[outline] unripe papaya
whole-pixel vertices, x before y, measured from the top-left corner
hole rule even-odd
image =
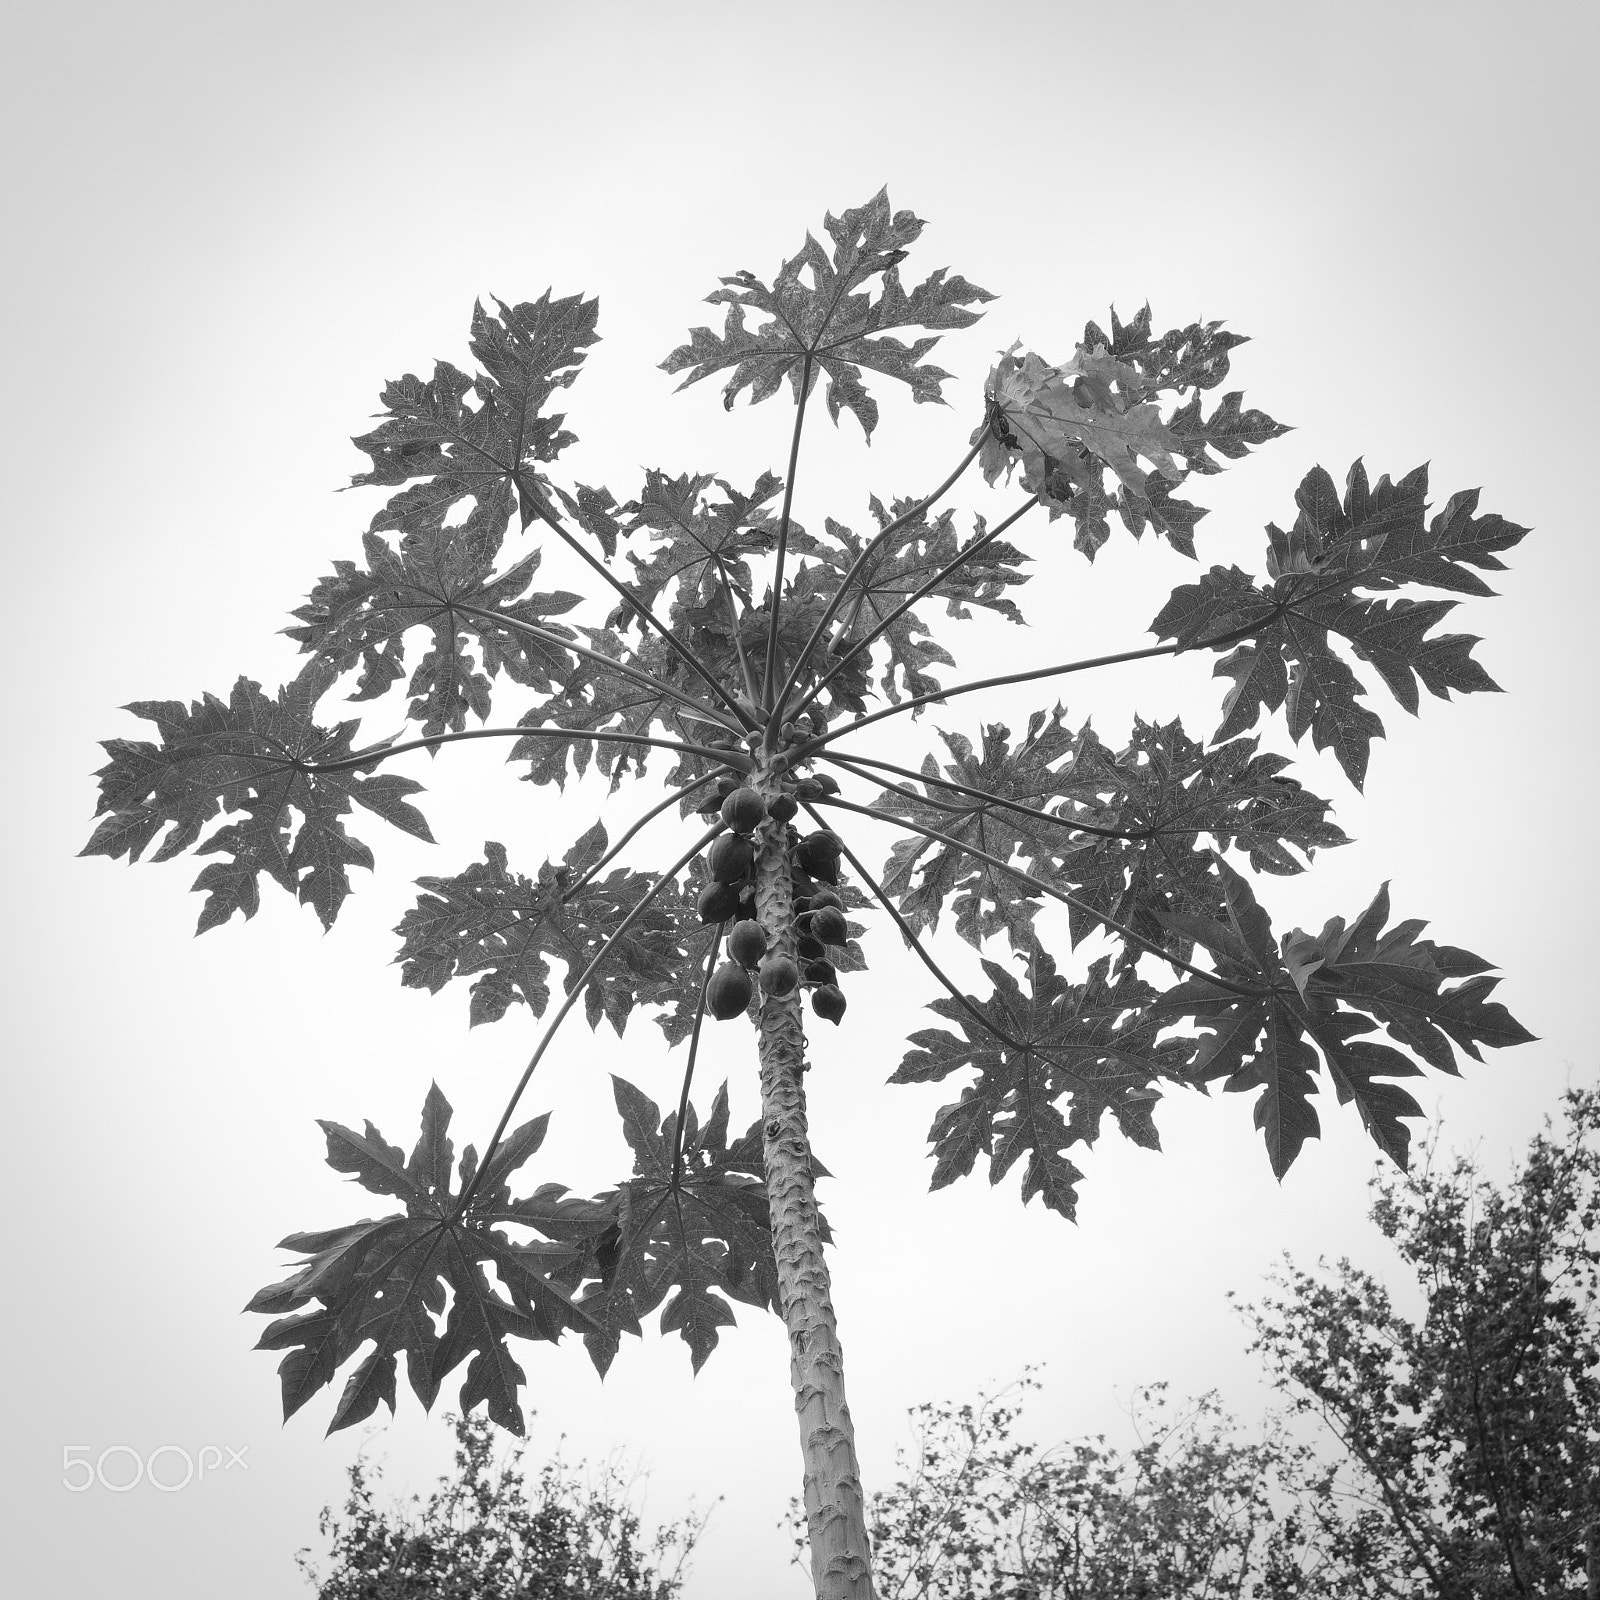
[[[736,834],[726,833],[719,836],[711,846],[708,857],[708,865],[713,881],[727,885],[737,884],[749,875],[754,859],[753,849],[749,840]]]
[[[767,812],[766,804],[759,792],[750,787],[739,787],[728,794],[721,807],[721,817],[726,826],[736,834],[748,835],[765,819]]]
[[[837,795],[840,791],[838,782],[831,774],[821,773],[816,775],[812,781],[816,783],[824,794]]]
[[[825,944],[839,946],[844,944],[848,938],[848,926],[843,912],[837,908],[825,906],[811,914],[808,930],[812,936]]]
[[[811,909],[820,909],[825,906],[830,906],[843,910],[843,903],[839,896],[830,889],[820,889],[814,893],[811,899]]]
[[[736,922],[728,934],[727,947],[729,957],[741,967],[746,968],[754,967],[762,960],[767,948],[767,935],[760,923],[752,920]]]
[[[802,869],[812,876],[831,882],[837,882],[838,865],[842,844],[838,836],[829,830],[819,830],[801,838],[796,848],[796,858]]]
[[[810,960],[816,960],[824,958],[826,954],[826,946],[818,939],[803,933],[797,939],[797,952],[801,959]]]
[[[832,963],[824,959],[815,959],[804,962],[802,968],[802,976],[805,982],[816,985],[837,984],[837,973]]]
[[[765,993],[776,998],[782,998],[793,992],[799,982],[799,970],[793,959],[775,953],[762,961],[759,974],[762,988]]]
[[[739,902],[738,891],[734,886],[721,883],[711,883],[702,888],[697,898],[697,913],[703,924],[721,923],[736,915]]]
[[[707,1007],[717,1020],[728,1020],[745,1012],[753,995],[753,986],[749,977],[741,967],[731,961],[720,964],[713,973],[707,988]]]
[[[805,868],[813,879],[829,884],[838,884],[840,877],[840,864],[837,858],[823,860],[814,858]]]
[[[791,794],[779,794],[768,803],[767,814],[781,823],[786,823],[798,813],[798,803]]]
[[[835,985],[829,984],[815,989],[812,994],[812,1008],[817,1015],[837,1025],[845,1012],[847,1004],[846,999],[841,990]]]

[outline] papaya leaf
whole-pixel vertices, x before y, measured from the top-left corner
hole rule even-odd
[[[490,708],[490,676],[502,670],[517,683],[549,693],[569,677],[575,657],[516,629],[500,626],[475,613],[488,610],[568,639],[577,636],[550,618],[573,609],[582,596],[561,592],[519,598],[541,562],[537,549],[497,578],[492,573],[510,507],[504,490],[491,501],[477,503],[463,525],[448,527],[407,517],[399,552],[371,531],[364,536],[367,568],[336,560],[334,576],[319,581],[307,604],[294,612],[304,626],[281,630],[307,650],[326,656],[342,674],[360,661],[363,669],[354,701],[380,696],[402,673],[405,632],[418,626],[431,629],[434,641],[411,678],[409,717],[422,722],[424,736],[464,729],[469,710],[486,722]],[[465,636],[478,637],[484,670],[479,670],[465,647]]]
[[[953,901],[958,933],[973,946],[1004,929],[1014,949],[1029,949],[1033,943],[1032,920],[1041,902],[1039,892],[997,868],[941,841],[914,836],[894,843],[882,876],[883,889],[899,899],[899,908],[913,929],[936,929],[946,901]],[[1077,771],[1070,761],[1079,739],[1063,726],[1064,708],[1058,705],[1052,714],[1033,713],[1024,740],[1013,750],[1008,727],[997,722],[983,728],[981,753],[962,735],[940,732],[954,760],[942,768],[943,777],[1041,811],[1070,791]],[[1073,837],[1066,826],[1033,818],[982,799],[968,799],[930,784],[920,801],[886,790],[875,802],[876,808],[969,843],[1005,861],[1016,853],[1057,861],[1073,850],[1088,848],[1092,840]],[[921,769],[929,778],[941,777],[941,766],[928,754]]]
[[[1504,565],[1491,553],[1517,543],[1528,531],[1495,515],[1474,516],[1477,491],[1459,493],[1426,525],[1427,467],[1421,466],[1394,485],[1386,474],[1371,488],[1360,459],[1349,470],[1343,504],[1328,474],[1319,466],[1306,476],[1295,495],[1300,513],[1288,534],[1269,524],[1268,587],[1257,585],[1237,567],[1213,567],[1196,583],[1177,587],[1148,630],[1190,649],[1231,630],[1254,624],[1254,634],[1215,664],[1214,675],[1234,678],[1224,703],[1224,719],[1212,739],[1221,741],[1254,725],[1261,711],[1285,707],[1289,732],[1297,743],[1309,728],[1317,750],[1331,749],[1357,791],[1363,788],[1372,738],[1385,732],[1380,717],[1355,699],[1366,692],[1349,666],[1332,651],[1332,635],[1344,636],[1358,659],[1372,663],[1398,702],[1415,715],[1419,702],[1417,679],[1441,700],[1452,690],[1499,692],[1499,687],[1470,655],[1477,635],[1427,635],[1457,601],[1382,600],[1355,595],[1356,588],[1388,590],[1410,581],[1481,596],[1495,593],[1463,564],[1496,570]]]
[[[452,878],[426,877],[416,880],[426,892],[395,928],[403,942],[398,956],[403,984],[437,993],[450,978],[476,976],[471,988],[470,1026],[500,1019],[514,1002],[525,1004],[539,1017],[550,1003],[550,958],[564,962],[569,987],[655,880],[651,875],[622,869],[569,888],[606,850],[605,826],[598,821],[570,848],[562,864],[543,863],[534,879],[509,871],[504,845],[486,842],[485,859]],[[584,996],[586,1018],[593,1029],[604,1017],[620,1036],[635,1006],[675,1003],[689,959],[679,929],[690,909],[676,885],[668,885],[589,979]]]
[[[1405,1171],[1411,1131],[1401,1119],[1424,1115],[1407,1091],[1376,1079],[1419,1075],[1422,1069],[1396,1048],[1351,1036],[1370,1032],[1380,1020],[1393,1038],[1442,1071],[1457,1073],[1446,1034],[1476,1059],[1478,1042],[1497,1047],[1534,1040],[1499,1003],[1485,999],[1499,979],[1480,976],[1447,991],[1444,979],[1482,973],[1488,964],[1469,952],[1416,939],[1421,921],[1407,921],[1379,936],[1390,911],[1386,884],[1351,930],[1334,918],[1315,939],[1296,928],[1275,946],[1269,920],[1245,880],[1216,853],[1224,906],[1222,917],[1180,916],[1163,919],[1211,952],[1218,977],[1250,988],[1245,996],[1202,978],[1191,978],[1160,996],[1149,1009],[1152,1019],[1194,1016],[1209,1025],[1184,1074],[1197,1087],[1222,1078],[1229,1093],[1259,1088],[1254,1123],[1264,1132],[1273,1172],[1281,1180],[1308,1137],[1319,1136],[1320,1124],[1311,1102],[1319,1056],[1342,1104],[1354,1100],[1364,1126],[1379,1148]]]
[[[577,1304],[598,1323],[583,1336],[593,1362],[603,1377],[614,1358],[623,1330],[642,1337],[641,1319],[662,1305],[661,1331],[677,1331],[689,1350],[697,1373],[719,1341],[719,1329],[735,1322],[729,1299],[778,1313],[780,1302],[764,1173],[762,1126],[759,1118],[736,1144],[729,1146],[727,1083],[720,1087],[709,1119],[702,1128],[691,1105],[686,1108],[680,1171],[672,1166],[678,1114],[661,1117],[658,1106],[633,1084],[613,1074],[614,1099],[633,1156],[634,1177],[594,1201],[568,1224],[573,1236],[592,1237],[601,1218],[609,1224],[598,1239],[600,1277]],[[819,1212],[820,1238],[831,1241],[831,1231]],[[812,1161],[816,1176],[829,1176],[820,1162]]]
[[[285,1420],[334,1379],[338,1369],[370,1340],[375,1347],[350,1375],[327,1431],[331,1433],[369,1417],[380,1401],[395,1408],[397,1356],[405,1353],[408,1381],[429,1410],[445,1376],[469,1360],[460,1396],[464,1412],[484,1401],[491,1419],[520,1437],[526,1432],[519,1396],[525,1376],[508,1351],[507,1336],[556,1341],[567,1327],[592,1328],[592,1320],[557,1279],[586,1257],[583,1246],[552,1239],[517,1244],[495,1225],[559,1226],[561,1185],[546,1185],[527,1203],[511,1202],[505,1181],[542,1143],[549,1114],[525,1124],[507,1138],[492,1182],[482,1183],[463,1212],[458,1205],[476,1166],[471,1146],[461,1157],[459,1190],[451,1189],[450,1106],[434,1083],[424,1103],[421,1136],[409,1160],[368,1122],[363,1133],[323,1120],[330,1167],[352,1175],[365,1189],[402,1200],[405,1211],[317,1233],[289,1235],[280,1246],[308,1257],[285,1281],[262,1288],[244,1309],[274,1316],[255,1348],[288,1351],[279,1367]],[[447,1288],[454,1297],[441,1332],[436,1319],[445,1314]],[[494,1267],[508,1300],[484,1270]]]
[[[422,784],[396,775],[371,773],[381,758],[380,746],[370,762],[338,772],[308,772],[307,767],[349,758],[357,720],[327,730],[313,722],[313,708],[337,675],[328,662],[315,656],[272,702],[255,681],[240,676],[226,704],[211,693],[186,707],[179,701],[134,702],[123,708],[158,725],[161,744],[117,739],[101,743],[113,759],[96,773],[101,789],[96,815],[109,812],[79,855],[127,856],[131,864],[169,823],[172,828],[149,859],[162,862],[195,845],[197,854],[222,854],[232,858],[206,866],[192,887],[208,891],[196,932],[226,923],[236,909],[252,918],[259,906],[259,876],[263,871],[315,911],[326,930],[350,891],[348,866],[374,867],[371,849],[346,833],[342,818],[356,801],[407,833],[433,843],[426,820],[404,797],[422,790]],[[206,825],[222,813],[244,813],[244,820],[224,825],[197,844]],[[302,819],[290,843],[294,810]]]
[[[960,1036],[933,1028],[910,1035],[911,1049],[888,1081],[895,1083],[940,1081],[956,1070],[976,1067],[979,1079],[937,1113],[929,1133],[936,1160],[931,1191],[970,1173],[980,1154],[989,1157],[989,1181],[995,1186],[1024,1154],[1023,1203],[1041,1194],[1047,1207],[1075,1222],[1078,1183],[1085,1175],[1062,1153],[1074,1143],[1094,1144],[1104,1112],[1112,1111],[1125,1135],[1148,1149],[1161,1148],[1151,1117],[1152,1081],[1181,1065],[1189,1052],[1186,1041],[1153,1042],[1157,1028],[1137,1014],[1157,992],[1130,972],[1108,983],[1109,955],[1095,961],[1084,984],[1071,984],[1059,975],[1051,955],[1036,943],[1023,957],[1029,965],[1029,993],[1004,965],[984,958],[982,965],[994,988],[986,1001],[967,996],[971,1011],[949,996],[930,1001],[929,1008],[961,1030]]]
[[[435,362],[434,378],[424,381],[411,374],[385,385],[381,398],[386,409],[379,427],[352,441],[373,460],[372,470],[353,477],[351,486],[410,484],[372,518],[371,532],[403,527],[418,517],[425,523],[440,523],[459,501],[470,494],[482,506],[494,505],[516,490],[525,527],[550,487],[534,463],[551,461],[577,437],[562,427],[564,415],[543,416],[542,408],[556,389],[572,384],[588,347],[596,342],[597,301],[574,296],[552,301],[549,289],[538,301],[509,307],[497,299],[498,314],[492,317],[475,301],[469,346],[485,370],[475,380],[448,362]]]
[[[1183,328],[1170,330],[1157,339],[1152,336],[1152,313],[1148,302],[1129,324],[1122,324],[1111,307],[1112,334],[1109,338],[1093,320],[1086,324],[1082,345],[1091,351],[1103,346],[1106,355],[1133,371],[1146,392],[1213,389],[1225,379],[1230,369],[1229,351],[1249,341],[1248,336],[1222,331],[1222,322],[1192,323]]]
[[[940,401],[940,383],[951,374],[922,362],[939,337],[920,338],[908,345],[883,331],[892,328],[952,329],[970,326],[982,313],[963,308],[994,296],[941,268],[907,295],[896,270],[925,225],[908,210],[891,214],[886,187],[864,206],[824,219],[834,243],[832,262],[809,232],[802,250],[784,264],[770,288],[746,270],[725,278],[706,301],[729,305],[722,335],[700,326],[660,364],[670,374],[689,369],[679,389],[732,366],[723,394],[726,410],[747,387],[753,404],[772,396],[787,376],[798,401],[803,367],[809,357],[808,391],[821,372],[827,375],[826,403],[836,425],[844,408],[856,415],[869,442],[880,412],[860,380],[863,367],[908,384],[916,402]],[[882,291],[876,300],[861,290],[868,279],[882,273]],[[746,311],[771,319],[754,329],[745,326]]]
[[[748,496],[709,474],[684,474],[673,480],[654,468],[647,472],[644,492],[623,510],[632,516],[625,530],[631,535],[646,530],[653,546],[646,561],[629,553],[637,572],[635,588],[645,606],[654,608],[656,597],[669,589],[676,604],[692,607],[723,607],[720,588],[724,571],[735,592],[749,602],[752,580],[747,558],[775,548],[777,524],[764,507],[782,488],[782,481],[770,472],[763,473]],[[717,504],[704,497],[706,489],[715,482],[725,498]]]
[[[1207,453],[1208,448],[1232,458],[1290,430],[1259,411],[1241,412],[1242,391],[1228,394],[1209,419],[1201,417],[1199,390],[1218,384],[1228,371],[1228,350],[1246,339],[1220,331],[1221,323],[1193,324],[1153,340],[1148,304],[1129,326],[1121,324],[1113,308],[1111,340],[1091,321],[1072,360],[1057,367],[1015,342],[991,372],[987,385],[992,412],[970,442],[983,444],[978,461],[989,483],[1021,463],[1023,488],[1041,495],[1052,519],[1067,511],[1077,524],[1074,545],[1091,560],[1110,535],[1106,512],[1113,507],[1136,538],[1151,524],[1180,552],[1194,558],[1193,530],[1205,509],[1171,496],[1190,471],[1213,473],[1222,469]],[[1189,402],[1163,421],[1155,396],[1195,388]],[[1119,487],[1108,496],[1103,475],[1110,469]]]
[[[555,695],[530,707],[516,722],[522,728],[552,727],[669,737],[699,743],[707,735],[709,722],[685,717],[684,697],[692,699],[701,684],[686,673],[679,658],[653,634],[631,649],[612,629],[583,629],[589,649],[649,676],[654,682],[610,670],[600,663],[581,657]],[[506,760],[528,762],[525,781],[565,785],[569,759],[577,777],[584,775],[592,758],[615,792],[629,773],[645,774],[649,746],[613,742],[529,738],[516,741]]]
[[[1086,848],[1060,851],[1061,840],[1040,832],[1025,853],[1034,856],[1029,870],[1064,885],[1096,910],[1189,961],[1194,945],[1174,919],[1188,914],[1219,915],[1218,886],[1202,836],[1247,852],[1252,868],[1278,875],[1299,874],[1305,867],[1285,848],[1293,844],[1310,861],[1318,848],[1338,847],[1350,840],[1327,816],[1330,804],[1280,773],[1290,760],[1274,753],[1256,754],[1259,738],[1238,739],[1207,749],[1186,737],[1179,718],[1160,726],[1137,716],[1131,743],[1115,757],[1092,736],[1082,737],[1073,773],[1080,796],[1099,790],[1096,799],[1063,815],[1123,834],[1123,838],[1093,837]],[[1074,947],[1098,925],[1094,915],[1069,906],[1069,929]],[[1135,963],[1139,948],[1125,945],[1118,964]]]
[[[875,631],[907,598],[954,559],[961,548],[948,510],[930,522],[925,513],[908,521],[893,542],[879,547],[868,559],[850,587],[832,647],[834,657],[843,656],[855,639]],[[947,616],[969,619],[971,604],[986,607],[1020,625],[1025,618],[1004,591],[1029,579],[1015,568],[1029,557],[1007,542],[992,542],[949,575],[928,598],[945,601]],[[954,658],[932,639],[931,631],[915,610],[908,610],[888,626],[874,643],[887,655],[880,686],[891,702],[899,703],[902,686],[906,697],[934,692],[941,686],[926,670],[934,664],[954,665]],[[867,541],[830,517],[826,521],[827,542],[791,533],[789,549],[813,557],[840,581],[866,547]],[[875,494],[869,502],[880,531],[916,507],[916,500],[901,497],[887,510]],[[979,516],[974,538],[983,534],[984,520]]]

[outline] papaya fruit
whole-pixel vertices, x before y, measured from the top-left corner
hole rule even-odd
[[[733,885],[719,883],[711,883],[702,888],[697,898],[697,913],[702,924],[720,923],[728,920],[736,914],[739,902],[738,891]]]
[[[726,833],[721,835],[712,843],[708,856],[708,865],[712,879],[720,884],[734,885],[743,881],[749,874],[754,862],[754,852],[749,840],[736,834]]]
[[[781,999],[794,991],[799,982],[799,970],[794,960],[780,954],[768,955],[761,963],[759,971],[761,986],[765,994]]]
[[[749,835],[767,816],[767,805],[759,792],[752,788],[742,786],[731,791],[722,802],[721,815],[724,824],[736,834]]]
[[[846,999],[842,992],[836,985],[828,984],[815,989],[812,994],[812,1008],[817,1015],[837,1025],[845,1012],[847,1004]]]
[[[727,948],[729,957],[742,968],[751,968],[760,963],[767,950],[767,934],[758,921],[744,920],[735,923],[728,935]]]
[[[753,995],[753,986],[747,973],[733,961],[721,963],[713,973],[707,988],[707,1007],[717,1020],[728,1020],[742,1014],[748,1007]]]
[[[837,835],[828,830],[819,830],[801,838],[796,847],[796,858],[801,868],[811,876],[830,882],[837,882],[839,861],[842,843]]]
[[[810,935],[828,945],[841,946],[848,940],[848,926],[843,912],[835,907],[825,906],[811,913],[808,928]]]

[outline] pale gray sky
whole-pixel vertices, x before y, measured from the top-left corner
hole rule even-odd
[[[278,631],[335,558],[357,559],[370,501],[342,495],[384,379],[462,361],[473,298],[597,293],[602,337],[565,406],[578,438],[557,472],[632,495],[645,465],[748,479],[784,464],[786,403],[724,413],[713,382],[679,395],[656,364],[714,310],[701,297],[740,267],[767,278],[812,228],[878,189],[929,221],[907,278],[947,265],[1001,297],[939,348],[949,410],[887,394],[872,450],[819,413],[798,474],[797,516],[864,524],[866,496],[925,492],[963,452],[993,355],[1016,339],[1065,361],[1086,321],[1151,303],[1158,329],[1212,317],[1249,336],[1227,385],[1297,430],[1191,489],[1213,512],[1198,528],[1199,567],[1119,528],[1092,569],[1042,520],[1025,533],[1039,573],[1022,596],[1033,633],[973,626],[964,667],[1138,647],[1172,587],[1216,562],[1260,573],[1266,521],[1291,522],[1294,487],[1313,464],[1399,476],[1426,460],[1436,507],[1458,488],[1533,532],[1448,620],[1504,690],[1402,710],[1364,669],[1389,737],[1375,746],[1365,798],[1276,715],[1260,729],[1357,842],[1259,890],[1278,930],[1356,916],[1388,879],[1395,913],[1499,965],[1499,998],[1540,1040],[1410,1085],[1447,1137],[1503,1176],[1570,1081],[1593,1082],[1593,799],[1595,316],[1595,8],[1575,5],[1007,5],[986,15],[928,4],[50,5],[12,14],[6,57],[5,427],[13,742],[4,802],[13,891],[3,967],[14,1087],[5,1509],[18,1591],[36,1599],[278,1600],[304,1592],[292,1563],[369,1429],[321,1439],[336,1389],[281,1427],[275,1364],[238,1308],[287,1263],[274,1241],[371,1211],[325,1164],[315,1117],[375,1124],[409,1148],[431,1077],[453,1102],[461,1142],[488,1131],[536,1036],[526,1011],[468,1033],[466,989],[404,990],[390,961],[415,876],[459,872],[494,837],[525,872],[565,850],[596,810],[624,826],[657,792],[532,791],[487,743],[405,760],[439,844],[362,823],[377,858],[329,934],[270,883],[259,916],[195,938],[197,857],[156,866],[73,859],[90,833],[99,739],[149,735],[121,704],[226,692],[241,672],[274,692],[303,659]],[[886,1086],[933,987],[876,926],[848,1017],[809,1080],[848,1386],[867,1488],[888,1485],[913,1403],[965,1398],[1046,1362],[1023,1436],[1132,1442],[1120,1409],[1142,1381],[1221,1397],[1248,1424],[1268,1400],[1224,1291],[1258,1297],[1278,1253],[1351,1258],[1403,1282],[1366,1212],[1375,1152],[1352,1109],[1321,1102],[1325,1134],[1277,1185],[1243,1095],[1165,1102],[1159,1156],[1105,1135],[1088,1156],[1077,1227],[977,1175],[930,1197],[926,1126],[959,1085]],[[744,1308],[697,1379],[677,1337],[627,1341],[603,1385],[576,1339],[524,1348],[533,1450],[648,1465],[647,1525],[723,1495],[686,1600],[808,1593],[777,1520],[801,1479],[783,1326]],[[532,1176],[590,1194],[628,1175],[607,1073],[671,1101],[682,1064],[643,1020],[621,1041],[575,1028],[535,1077],[523,1113],[555,1112]],[[1206,656],[1066,679],[1068,718],[1120,746],[1135,710],[1209,737],[1225,693]],[[63,1488],[63,1447],[244,1451],[244,1463],[175,1493]],[[407,1393],[373,1443],[394,1490],[425,1489],[449,1459],[449,1431]],[[887,723],[903,760],[942,727],[1021,726],[1051,689],[969,698],[917,724]],[[757,1114],[750,1040],[715,1028],[696,1075],[701,1107],[727,1075],[740,1128]],[[964,482],[960,528],[1016,498]],[[579,586],[550,553],[540,587]],[[369,732],[400,726],[388,701]]]

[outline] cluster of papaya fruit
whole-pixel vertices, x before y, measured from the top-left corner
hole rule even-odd
[[[811,990],[812,1008],[818,1016],[837,1024],[847,1008],[834,965],[826,959],[828,946],[844,946],[849,934],[840,897],[824,884],[838,884],[842,841],[827,828],[802,836],[789,822],[799,808],[793,794],[776,795],[770,805],[753,787],[734,785],[723,794],[719,815],[729,831],[715,839],[707,856],[711,880],[698,896],[697,910],[703,924],[733,922],[727,936],[728,959],[713,972],[707,990],[707,1005],[713,1016],[723,1021],[745,1013],[754,994],[753,972],[764,994],[783,999],[802,985]],[[798,960],[769,949],[768,935],[757,917],[754,894],[755,847],[750,836],[770,816],[787,827]]]

